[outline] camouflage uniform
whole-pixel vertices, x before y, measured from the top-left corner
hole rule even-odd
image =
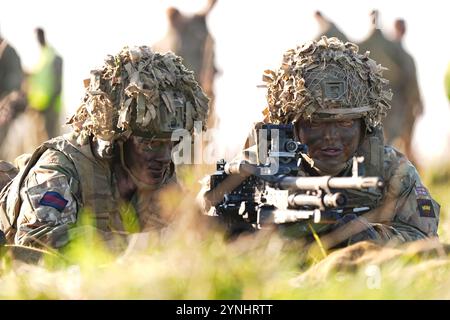
[[[382,177],[386,183],[382,191],[369,190],[365,191],[347,190],[348,204],[354,207],[366,207],[369,211],[365,213],[347,215],[335,224],[312,224],[313,228],[320,236],[326,248],[366,240],[385,242],[393,239],[402,242],[437,236],[440,208],[423,184],[416,169],[407,158],[390,146],[385,146],[381,121],[390,107],[391,91],[386,89],[387,82],[382,75],[383,68],[367,55],[357,54],[357,46],[349,42],[345,44],[335,38],[323,38],[319,41],[313,41],[285,53],[282,67],[277,71],[266,70],[263,78],[267,83],[268,90],[267,97],[268,104],[265,122],[288,124],[301,120],[332,121],[362,118],[366,130],[356,152],[356,156],[364,156],[365,175]],[[309,224],[300,222],[285,228],[286,233],[298,236],[311,236]],[[301,175],[319,176],[319,171],[314,166],[314,161],[306,156],[302,162]],[[351,158],[338,176],[351,176]],[[256,141],[254,133],[247,141],[247,145],[252,145]],[[252,160],[252,150],[247,150],[243,157]]]
[[[371,208],[373,210],[358,216],[344,217],[343,221],[333,225],[325,225],[313,224],[313,228],[321,235],[329,235],[321,240],[326,243],[326,247],[334,247],[339,244],[349,244],[365,240],[370,240],[381,243],[385,243],[392,240],[399,242],[413,241],[429,237],[437,237],[437,230],[439,219],[440,206],[431,196],[429,192],[422,182],[416,169],[406,157],[392,147],[386,146],[382,149],[383,165],[379,172],[385,183],[384,189],[378,194],[365,194],[360,191],[347,191],[349,203],[353,201],[355,206]],[[356,226],[354,231],[348,231],[351,236],[341,236],[339,231],[333,232],[354,219],[361,225],[359,230]],[[297,226],[305,236],[311,235],[308,224]],[[351,168],[344,172],[339,176],[351,176]]]
[[[81,145],[75,140],[77,136],[72,134],[56,138],[48,141],[35,151],[19,178],[12,183],[10,190],[11,196],[19,190],[21,203],[14,242],[23,245],[39,245],[39,242],[49,244],[53,247],[61,247],[69,241],[67,231],[69,226],[77,222],[77,214],[81,208],[92,210],[96,227],[104,234],[106,238],[111,237],[106,233],[126,231],[122,223],[119,209],[124,205],[117,188],[116,177],[108,161],[95,157],[89,144]],[[134,194],[130,202],[136,212],[139,212],[138,222],[142,229],[154,227],[145,223],[147,212],[138,211],[138,194]],[[174,171],[166,172],[164,180],[160,187],[175,181]],[[158,214],[156,208],[148,208],[154,216]],[[13,212],[7,212],[12,217]],[[150,195],[155,198],[156,193]]]
[[[84,102],[68,122],[75,128],[72,133],[48,141],[38,148],[23,165],[20,172],[2,192],[0,202],[0,230],[4,230],[8,242],[24,245],[62,247],[74,237],[80,236],[90,228],[81,224],[83,216],[88,217],[86,209],[90,211],[97,230],[114,249],[122,245],[121,235],[126,235],[125,215],[129,210],[137,212],[134,223],[142,230],[163,227],[166,222],[159,218],[156,198],[163,187],[176,182],[173,163],[166,171],[160,184],[155,186],[144,185],[127,169],[137,188],[129,203],[120,197],[114,167],[114,160],[120,158],[122,167],[126,169],[123,144],[131,135],[149,138],[169,138],[174,129],[185,129],[192,132],[194,120],[206,120],[208,106],[206,97],[190,72],[181,63],[181,59],[171,53],[163,55],[153,52],[147,47],[131,48],[125,47],[118,55],[108,57],[102,69],[92,71]]]
[[[365,207],[373,209],[359,216],[349,215],[334,225],[311,223],[312,228],[320,235],[324,244],[328,247],[334,247],[340,244],[351,244],[358,241],[369,240],[381,243],[385,243],[392,240],[400,242],[414,241],[428,237],[438,237],[437,231],[439,220],[440,206],[431,196],[421,179],[416,169],[408,159],[394,148],[383,144],[382,131],[367,134],[356,155],[365,157],[365,175],[382,177],[385,184],[383,190],[366,192],[353,190],[341,191],[346,194],[348,204],[357,207]],[[281,228],[286,236],[298,238],[303,237],[312,239],[312,233],[308,222],[299,222],[294,225]],[[256,130],[252,130],[247,141],[248,148],[235,160],[245,160],[256,164]],[[343,236],[334,231],[356,218],[361,227],[361,231],[348,231],[349,236]],[[318,176],[307,161],[302,161],[302,169],[298,174],[302,176]],[[352,159],[350,159],[346,168],[338,176],[352,176],[351,164]],[[254,127],[260,127],[260,123]],[[203,193],[209,190],[204,189]]]

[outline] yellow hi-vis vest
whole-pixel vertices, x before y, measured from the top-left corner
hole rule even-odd
[[[38,111],[44,111],[50,107],[51,99],[54,94],[56,77],[54,71],[54,66],[53,66],[56,55],[54,49],[46,45],[42,50],[39,62],[29,80],[28,99],[30,107]],[[60,112],[61,103],[61,99],[60,95],[56,99],[54,107],[56,112]]]

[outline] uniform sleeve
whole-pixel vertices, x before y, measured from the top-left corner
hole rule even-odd
[[[416,169],[403,155],[399,160],[399,164],[389,181],[388,186],[388,198],[395,199],[394,206],[394,214],[393,221],[391,225],[405,237],[406,241],[416,240],[426,236],[431,237],[437,237],[437,230],[439,221],[440,207],[438,203],[432,198],[428,190],[424,185]]]
[[[76,200],[78,191],[76,180],[73,173],[75,170],[72,163],[60,152],[52,150],[47,150],[35,166],[30,171],[20,191],[20,195],[22,202],[17,223],[17,232],[15,238],[15,244],[28,245],[40,247],[50,246],[56,248],[64,246],[68,241],[68,228],[77,221],[78,204]]]

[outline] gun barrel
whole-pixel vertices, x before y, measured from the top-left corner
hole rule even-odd
[[[377,177],[339,177],[335,178],[330,178],[329,183],[329,187],[338,189],[340,188],[344,189],[346,188],[355,189],[378,188],[383,187],[383,182],[381,178]]]
[[[380,188],[384,185],[382,179],[375,177],[340,177],[322,176],[320,177],[282,177],[277,184],[282,189],[295,190],[314,190],[331,188],[338,189],[357,189],[376,188]]]
[[[320,208],[336,208],[345,205],[347,200],[345,196],[341,193],[335,193],[331,194],[325,194],[323,197],[314,195],[300,194],[293,194],[288,197],[288,202],[289,206],[293,208],[305,206],[312,206]]]

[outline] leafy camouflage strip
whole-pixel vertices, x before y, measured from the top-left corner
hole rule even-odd
[[[300,119],[320,118],[325,119],[337,119],[363,117],[367,125],[371,127],[378,125],[390,107],[389,101],[392,97],[392,91],[385,88],[388,82],[382,75],[384,68],[369,57],[368,51],[364,55],[358,54],[358,46],[350,42],[343,43],[337,38],[328,38],[324,36],[320,41],[312,41],[294,49],[289,50],[285,53],[281,67],[276,71],[266,70],[263,79],[267,84],[267,99],[270,122],[281,123],[290,123]],[[327,94],[327,85],[331,85],[330,89],[338,89],[338,95]]]
[[[118,55],[108,55],[102,68],[91,71],[91,78],[88,82],[84,99],[82,104],[67,123],[72,125],[77,132],[81,132],[85,137],[91,134],[104,141],[112,141],[131,132],[134,127],[142,131],[152,131],[153,128],[157,128],[158,116],[158,108],[167,108],[167,113],[175,113],[176,106],[182,105],[185,111],[184,126],[186,130],[192,130],[194,121],[203,121],[207,118],[208,108],[208,99],[194,78],[193,72],[186,69],[182,63],[182,59],[171,52],[165,54],[153,53],[149,47],[143,46],[132,48],[124,47]]]

